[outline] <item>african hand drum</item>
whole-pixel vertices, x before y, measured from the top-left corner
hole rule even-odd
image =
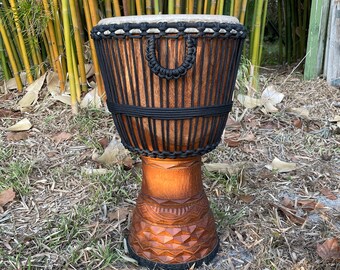
[[[201,155],[213,150],[219,144],[232,104],[232,97],[244,39],[246,34],[244,28],[235,17],[211,15],[149,15],[119,17],[104,19],[92,30],[106,91],[108,108],[112,114],[117,129],[126,148],[142,156],[143,181],[134,212],[127,243],[130,255],[142,265],[167,269],[186,269],[193,264],[197,266],[212,259],[218,251],[218,240],[213,215],[203,188],[201,173]]]

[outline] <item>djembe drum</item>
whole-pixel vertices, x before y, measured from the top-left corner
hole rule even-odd
[[[134,211],[128,241],[129,254],[142,265],[152,267],[158,266],[167,269],[184,269],[193,264],[197,266],[212,259],[216,255],[218,248],[218,237],[216,231],[214,218],[204,191],[201,176],[201,155],[213,150],[219,144],[232,104],[232,97],[245,34],[244,28],[234,17],[209,15],[149,15],[108,18],[100,21],[91,33],[95,43],[106,91],[108,107],[113,116],[115,125],[126,148],[141,155],[143,175],[142,187]]]

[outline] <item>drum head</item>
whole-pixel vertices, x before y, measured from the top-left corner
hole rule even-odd
[[[153,15],[131,16],[127,16],[115,17],[103,19],[99,21],[98,25],[122,24],[129,23],[160,23],[164,22],[169,23],[185,22],[190,23],[202,22],[211,23],[219,23],[240,24],[237,18],[231,16],[217,15],[189,14],[191,15],[185,14],[177,14],[175,15]]]

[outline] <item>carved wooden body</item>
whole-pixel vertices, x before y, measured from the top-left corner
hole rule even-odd
[[[153,267],[157,265],[167,269],[185,269],[192,264],[198,265],[211,260],[218,250],[218,240],[214,219],[204,192],[201,176],[201,155],[212,150],[218,145],[232,105],[232,97],[245,34],[243,28],[236,19],[228,16],[185,15],[167,16],[144,16],[106,19],[100,22],[92,32],[99,58],[107,96],[107,104],[110,110],[123,143],[129,150],[143,155],[143,177],[142,188],[134,212],[128,242],[129,253],[142,265]]]

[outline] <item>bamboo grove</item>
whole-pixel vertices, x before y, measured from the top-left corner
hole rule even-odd
[[[106,17],[151,14],[180,14],[184,13],[230,15],[237,17],[239,21],[247,26],[249,33],[249,41],[246,46],[245,55],[251,62],[250,72],[252,77],[256,80],[261,62],[267,15],[268,0],[0,0],[0,65],[2,76],[7,80],[14,77],[17,84],[17,90],[21,91],[49,69],[53,69],[58,75],[60,92],[69,91],[71,96],[72,111],[77,114],[77,106],[83,94],[88,91],[88,84],[86,76],[85,64],[90,61],[93,65],[95,78],[99,95],[104,96],[103,83],[100,74],[99,66],[93,42],[89,36],[90,30],[101,19]],[[279,53],[280,61],[293,62],[303,57],[305,52],[311,0],[275,0],[277,6],[278,26],[275,30],[279,37]],[[24,85],[20,76],[21,72],[25,72],[27,86]],[[91,53],[91,60],[86,57],[86,47]]]

